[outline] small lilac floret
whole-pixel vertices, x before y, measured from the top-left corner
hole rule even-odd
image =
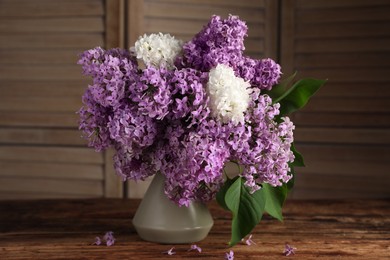
[[[234,260],[234,253],[231,249],[229,253],[225,253],[225,260]]]
[[[101,245],[102,241],[101,241],[100,237],[96,236],[98,237],[95,237],[95,242],[91,245]]]
[[[194,251],[195,250],[199,252],[200,254],[202,252],[202,248],[201,248],[195,244],[194,244],[192,245],[191,245],[190,249],[187,250],[190,251]]]
[[[286,243],[285,246],[285,248],[283,254],[286,256],[294,255],[295,253],[296,248],[293,247]]]
[[[163,254],[172,255],[176,254],[175,250],[174,252],[175,247],[173,247],[168,250],[169,251],[164,251]]]
[[[114,245],[116,239],[114,238],[113,233],[112,231],[108,231],[108,233],[107,231],[103,238],[106,242],[107,247],[108,246],[110,246]]]

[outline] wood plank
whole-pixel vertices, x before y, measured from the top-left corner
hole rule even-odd
[[[4,97],[0,96],[0,111],[20,112],[24,111],[27,112],[65,112],[76,113],[80,108],[82,106],[81,97],[56,97],[55,99],[51,98],[43,97],[29,97],[25,96],[19,97]]]
[[[388,37],[390,33],[389,29],[390,27],[390,22],[386,21],[382,21],[379,23],[375,21],[371,22],[337,23],[314,24],[312,23],[296,23],[296,32],[295,37],[298,39],[303,39],[314,38],[319,39],[336,38],[359,37],[363,38],[364,37]]]
[[[18,162],[31,162],[64,163],[70,163],[77,164],[75,163],[88,164],[103,164],[103,157],[101,153],[97,153],[91,148],[83,148],[61,147],[56,147],[24,146],[12,146],[2,145],[0,148],[0,160]]]
[[[0,184],[0,190],[4,192],[16,192],[14,191],[32,192],[57,193],[66,194],[89,195],[99,197],[103,197],[103,186],[101,181],[83,180],[66,180],[46,179],[48,178],[40,179],[13,178],[7,177],[2,177]]]
[[[281,3],[277,1],[266,1],[265,12],[266,18],[264,23],[265,29],[265,56],[271,58],[275,60],[280,60],[278,50],[280,48],[279,39],[278,39],[280,32],[279,24]]]
[[[297,143],[296,147],[300,153],[301,152],[305,159],[305,161],[317,161],[320,159],[324,161],[336,161],[340,163],[348,162],[357,162],[361,163],[370,162],[374,162],[381,163],[390,161],[390,147],[386,146],[376,145],[357,145],[351,146],[331,144],[327,145]]]
[[[390,111],[389,102],[389,98],[366,98],[362,97],[350,98],[331,98],[313,97],[311,101],[306,106],[302,111],[313,112],[350,112],[373,113],[389,113]]]
[[[330,0],[318,0],[314,1],[310,0],[296,0],[296,6],[301,9],[311,9],[330,8],[343,7],[347,8],[352,7],[362,7],[383,6],[388,6],[388,1],[386,0],[373,0],[369,1],[361,0],[346,1]]]
[[[130,46],[134,46],[134,44],[140,36],[144,34],[145,32],[144,5],[144,1],[142,0],[134,0],[129,2],[127,6],[126,13],[130,26],[128,26],[126,32],[128,36],[127,41],[127,45]]]
[[[28,200],[41,199],[39,200],[46,199],[76,199],[85,198],[83,199],[100,197],[102,196],[79,194],[60,193],[40,192],[32,192],[14,191],[10,191],[4,192],[0,191],[0,200],[4,201],[5,200],[13,200],[11,201],[20,200]]]
[[[239,1],[231,0],[211,0],[213,1],[207,0],[186,0],[185,4],[188,5],[206,5],[215,6],[213,5],[219,6],[240,7],[253,7],[251,8],[260,7],[264,7],[265,5],[265,0],[259,0],[255,1],[251,0],[243,0]],[[153,2],[171,3],[182,4],[183,4],[183,0],[153,0]],[[151,2],[151,0],[146,0],[146,2]]]
[[[145,242],[138,237],[130,220],[134,215],[140,200],[109,199],[73,200],[6,201],[0,202],[0,209],[3,214],[0,215],[2,245],[4,249],[0,254],[3,259],[38,258],[48,259],[60,256],[67,259],[79,259],[87,255],[92,259],[107,258],[124,259],[130,255],[135,259],[148,259],[169,258],[161,253],[172,247],[169,245]],[[259,259],[259,255],[268,260],[284,259],[283,252],[286,242],[296,247],[295,258],[302,260],[319,258],[326,259],[350,259],[359,260],[388,258],[389,208],[389,200],[317,200],[303,201],[289,200],[284,207],[285,220],[282,224],[266,215],[261,222],[253,231],[253,240],[258,244],[253,246],[238,245],[233,248],[236,259]],[[226,245],[230,235],[231,216],[214,202],[208,205],[214,220],[214,226],[206,239],[197,243],[203,249],[202,253],[188,252],[189,244],[175,245],[176,255],[172,257],[194,259],[200,257],[208,259],[221,259],[230,249]],[[91,246],[96,236],[101,236],[108,230],[113,230],[117,243],[112,247],[101,246],[99,247]]]
[[[25,128],[0,128],[0,143],[7,144],[21,144],[25,145],[29,144],[36,145],[58,145],[77,146],[81,146],[85,147],[87,143],[81,136],[81,131],[74,129],[43,129],[35,128],[31,129]]]
[[[319,69],[334,68],[379,68],[383,67],[390,68],[390,53],[379,52],[377,53],[372,52],[370,53],[359,52],[355,53],[339,53],[335,54],[331,53],[305,53],[299,54],[295,56],[294,65],[298,70],[307,68],[308,69],[314,69],[321,68]]]
[[[286,0],[281,3],[281,21],[283,21],[280,26],[280,38],[281,36],[280,43],[280,55],[281,65],[285,74],[289,75],[294,73],[295,69],[293,66],[294,62],[294,58],[297,52],[297,48],[295,38],[295,12],[294,10],[295,6],[295,2],[292,0]]]
[[[125,7],[124,0],[109,0],[105,2],[105,9],[106,13],[105,22],[105,46],[107,49],[114,48],[124,48],[125,44],[125,37],[124,33],[125,27]]]
[[[294,134],[296,142],[301,142],[324,143],[329,144],[333,143],[344,144],[390,144],[390,129],[382,129],[360,128],[354,128],[350,129],[346,128],[315,128],[313,127],[309,128],[300,127],[295,130]]]
[[[13,112],[8,111],[0,113],[0,126],[9,126],[40,127],[78,127],[78,116],[76,113],[62,112],[43,112],[35,111]]]
[[[358,177],[358,178],[367,177],[368,171],[372,177],[378,178],[382,178],[386,179],[389,172],[383,169],[387,169],[390,165],[390,161],[376,162],[367,162],[357,163],[354,161],[344,161],[341,163],[338,161],[322,160],[319,158],[305,161],[306,167],[300,167],[296,168],[297,175],[304,174],[317,174],[328,175],[326,174],[348,176],[351,178]],[[310,188],[309,186],[305,188]]]
[[[383,194],[380,192],[373,192],[351,191],[331,189],[328,187],[323,189],[315,188],[314,189],[303,187],[295,187],[291,198],[299,200],[305,199],[309,198],[313,200],[322,199],[355,199],[359,198],[370,199],[383,199]]]
[[[327,82],[324,88],[323,88],[315,94],[318,97],[343,97],[348,98],[359,97],[374,98],[378,97],[378,93],[380,93],[381,97],[390,97],[390,88],[385,84],[375,84],[375,87],[368,87],[369,83],[351,82]]]
[[[390,81],[390,73],[386,73],[390,70],[386,68],[346,68],[342,70],[335,68],[329,69],[312,69],[300,70],[301,77],[311,77],[323,79],[329,79],[329,82],[333,81],[340,82],[364,82],[370,84],[382,84]]]
[[[0,80],[0,92],[3,97],[27,96],[31,96],[31,93],[39,93],[39,97],[78,97],[81,101],[81,96],[87,88],[87,86],[92,82],[86,78],[82,80],[36,80],[33,81],[29,80]]]
[[[104,15],[103,4],[103,0],[82,0],[52,1],[43,1],[41,0],[33,2],[29,0],[2,0],[0,3],[0,18],[19,17],[53,17],[76,16],[100,16]]]
[[[217,14],[222,17],[227,17],[231,14],[237,15],[243,20],[247,22],[258,23],[264,23],[265,17],[264,12],[261,8],[235,7],[234,9],[230,6],[225,5],[215,6],[208,4],[203,4],[193,5],[173,3],[151,2],[146,1],[144,7],[144,13],[147,19],[150,17],[157,18],[166,18],[178,20],[184,19],[185,20],[202,20],[202,22],[207,21],[211,18],[212,15]]]
[[[104,152],[103,157],[104,155],[104,197],[107,198],[119,198],[123,197],[124,193],[124,183],[122,179],[116,174],[113,164],[113,157],[115,153],[113,149],[109,149]]]
[[[250,37],[246,38],[244,43],[245,47],[245,52],[248,53],[263,53],[266,51],[265,42],[267,40],[263,39],[258,39]]]
[[[0,48],[19,49],[43,49],[58,48],[62,49],[67,48],[71,48],[84,49],[93,48],[96,46],[104,46],[103,34],[99,33],[64,33],[62,34],[53,33],[49,34],[36,34],[32,35],[26,34],[0,34]]]
[[[367,22],[376,21],[389,21],[390,6],[370,6],[362,8],[356,6],[352,6],[348,8],[342,8],[320,9],[303,9],[299,8],[296,10],[297,14],[297,23],[306,23],[310,24],[319,23],[327,23],[350,22],[359,22],[363,21]]]
[[[381,53],[388,52],[390,49],[390,38],[381,37],[375,38],[374,36],[370,38],[348,39],[297,39],[295,42],[296,46],[294,51],[296,54],[307,53],[376,53],[380,52]]]
[[[145,25],[144,29],[146,34],[159,32],[168,33],[174,35],[178,34],[193,35],[200,31],[203,27],[206,21],[201,21],[183,20],[178,23],[177,20],[163,19],[154,18],[150,18],[145,20],[144,25]],[[248,33],[249,36],[257,38],[264,37],[264,28],[257,24],[247,23],[248,27],[250,30]]]
[[[350,112],[339,112],[335,113],[331,112],[318,112],[312,113],[303,111],[293,114],[293,121],[298,127],[303,126],[312,126],[335,127],[370,127],[375,128],[386,127],[390,127],[390,114],[376,113]]]
[[[366,193],[378,193],[382,194],[383,198],[390,196],[390,189],[389,191],[390,180],[385,178],[382,176],[370,176],[369,178],[366,176],[345,176],[338,174],[319,174],[313,172],[309,174],[297,174],[295,181],[298,187],[306,187],[327,189],[328,188],[331,190],[356,191],[358,186],[362,194],[358,198],[364,198]]]
[[[29,34],[42,33],[67,33],[65,32],[73,33],[77,32],[92,33],[103,33],[104,30],[103,19],[102,17],[84,17],[82,18],[75,17],[71,18],[46,18],[42,19],[38,18],[29,19],[25,18],[13,19],[3,19],[0,25],[0,33],[25,33]]]
[[[22,79],[35,80],[80,80],[84,78],[81,67],[75,64],[71,65],[45,66],[15,66],[17,65],[12,66],[0,65],[0,80],[18,80]]]
[[[21,49],[17,50],[13,49],[0,49],[0,65],[6,65],[4,64],[13,65],[65,65],[76,64],[79,58],[79,54],[85,50],[83,49],[62,49],[58,50],[46,49]]]
[[[31,162],[22,162],[16,163],[14,162],[0,161],[0,179],[3,177],[34,178],[46,179],[63,179],[98,180],[103,181],[103,168],[101,165],[91,164],[83,164],[61,163],[53,163]]]

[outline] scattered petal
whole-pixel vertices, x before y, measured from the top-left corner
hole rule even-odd
[[[108,231],[108,233],[107,231],[103,238],[106,242],[107,247],[108,246],[112,246],[115,242],[115,239],[113,235],[113,232],[112,231]]]
[[[200,253],[202,252],[202,249],[198,246],[196,244],[192,244],[194,245],[191,245],[190,249],[187,251],[191,251],[196,250]]]
[[[176,248],[173,247],[171,248],[167,251],[163,252],[163,254],[172,255],[176,254],[176,252],[172,251]]]
[[[225,260],[234,260],[234,253],[231,249],[229,253],[225,253]]]
[[[294,255],[295,253],[296,248],[293,247],[286,243],[285,248],[283,254],[286,256]]]
[[[248,238],[245,240],[243,237],[242,242],[243,242],[247,245],[250,246],[254,244],[256,244],[252,239],[252,234],[250,234]]]
[[[91,245],[101,245],[101,241],[100,237],[97,236],[95,239],[95,242]]]

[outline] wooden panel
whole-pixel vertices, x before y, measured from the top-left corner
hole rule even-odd
[[[307,113],[302,111],[293,115],[294,123],[299,126],[306,126],[329,127],[368,127],[373,128],[390,127],[390,114],[376,113],[336,112],[338,113],[327,112],[323,112]]]
[[[93,149],[87,148],[61,147],[53,147],[31,146],[12,146],[2,145],[0,148],[0,161],[12,161],[17,162],[21,161],[36,162],[59,163],[69,163],[92,164],[103,164],[103,157],[101,153],[96,153]]]
[[[12,111],[12,112],[7,111],[6,113],[4,112],[0,113],[0,126],[17,126],[40,127],[72,127],[74,128],[78,121],[78,116],[76,113],[58,112],[46,112],[48,111],[40,112],[32,112],[26,111],[16,112]]]
[[[76,97],[80,99],[86,88],[86,87],[91,80],[38,80],[30,81],[27,79],[23,80],[0,80],[0,92],[2,96],[15,97],[27,96],[31,96],[31,93],[39,93],[39,96],[44,97],[50,98],[59,97]]]
[[[0,97],[0,111],[30,111],[53,112],[64,112],[75,113],[81,106],[81,98],[73,97],[58,97],[54,99],[43,97]]]
[[[124,1],[102,0],[72,0],[68,1],[52,0],[37,0],[33,1],[19,0],[0,0],[0,162],[0,198],[32,198],[83,197],[101,197],[107,195],[114,197],[122,197],[120,178],[107,180],[105,154],[95,152],[92,148],[88,148],[78,129],[78,117],[76,113],[82,105],[81,97],[91,80],[83,75],[81,67],[76,64],[81,52],[96,46],[117,47],[122,39],[119,35],[123,27],[124,17],[119,14],[124,13],[123,6]]]
[[[287,74],[297,70],[302,77],[329,78],[327,83],[302,111],[292,117],[297,127],[295,138],[297,146],[304,156],[308,167],[297,170],[303,173],[297,177],[296,190],[292,195],[296,198],[357,198],[390,197],[390,178],[389,174],[390,150],[388,145],[390,141],[390,95],[388,86],[390,82],[389,70],[390,66],[390,30],[389,17],[390,1],[378,1],[295,0],[282,1],[282,57],[282,68],[287,68]]]
[[[103,169],[102,165],[94,164],[82,164],[84,165],[65,163],[67,164],[55,163],[29,162],[22,162],[15,164],[14,162],[0,161],[0,176],[27,178],[36,178],[63,179],[71,179],[94,180],[103,180]]]
[[[8,18],[10,17],[15,18],[38,17],[52,17],[85,16],[100,16],[104,14],[103,5],[103,0],[72,0],[62,1],[56,0],[52,1],[48,1],[38,0],[40,1],[22,0],[15,1],[13,0],[0,0],[0,18]]]
[[[187,4],[179,5],[175,3],[152,1],[146,1],[144,7],[144,12],[145,16],[150,17],[164,18],[175,19],[182,19],[201,20],[202,23],[209,20],[211,14],[217,14],[226,18],[232,11],[230,6],[223,5],[189,5]],[[235,13],[240,13],[240,18],[249,23],[265,23],[265,17],[264,10],[257,8],[249,8],[240,6],[235,9]]]
[[[390,144],[390,132],[388,129],[356,128],[351,129],[339,128],[308,128],[300,127],[296,129],[294,134],[295,138],[301,142],[333,143],[363,144]]]
[[[0,65],[6,64],[11,65],[15,64],[16,65],[58,65],[63,64],[68,65],[72,64],[72,65],[76,64],[78,58],[77,54],[82,52],[82,49],[78,50],[73,49],[71,50],[63,50],[65,49],[57,50],[46,50],[38,49],[34,50],[30,49],[23,49],[19,50],[11,49],[0,49]]]
[[[81,138],[81,132],[76,129],[40,129],[18,128],[0,128],[0,143],[9,144],[15,144],[50,145],[66,145],[85,146],[87,141]]]
[[[9,35],[1,34],[0,37],[0,48],[25,49],[35,49],[50,48],[62,49],[66,48],[85,49],[92,48],[96,46],[104,46],[103,34],[99,33],[88,34],[80,33],[74,33],[58,34],[53,33],[49,34],[36,34],[32,35],[24,34],[7,34]]]
[[[32,193],[36,192],[55,193],[67,194],[66,193],[81,195],[88,195],[97,197],[101,197],[103,193],[103,186],[101,181],[81,180],[50,179],[46,178],[42,179],[11,178],[7,177],[2,177],[0,184],[0,190],[5,192],[9,191],[12,192],[23,190],[21,191]]]
[[[0,23],[0,33],[48,33],[52,32],[56,33],[65,32],[81,32],[85,33],[96,32],[103,32],[103,21],[102,17],[92,18],[76,18],[68,19],[70,18],[32,19],[13,19],[5,20]]]

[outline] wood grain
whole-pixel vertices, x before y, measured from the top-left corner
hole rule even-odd
[[[93,200],[47,200],[0,202],[0,259],[30,259],[34,258],[47,259],[108,259],[163,259],[168,258],[163,252],[174,246],[177,253],[169,258],[177,259],[196,259],[200,257],[207,259],[223,259],[225,253],[233,249],[236,259],[282,259],[285,242],[297,248],[294,258],[305,259],[387,259],[389,255],[389,246],[390,202],[386,200],[334,200],[288,201],[284,208],[285,218],[283,224],[266,216],[252,233],[256,245],[249,246],[241,244],[229,249],[226,244],[230,235],[230,214],[222,210],[213,202],[209,206],[214,219],[214,225],[208,237],[196,244],[203,249],[202,253],[188,252],[190,244],[164,245],[142,241],[136,234],[131,220],[139,204],[139,200],[97,199]],[[109,230],[113,231],[117,242],[111,247],[91,245],[97,236],[101,237]]]

